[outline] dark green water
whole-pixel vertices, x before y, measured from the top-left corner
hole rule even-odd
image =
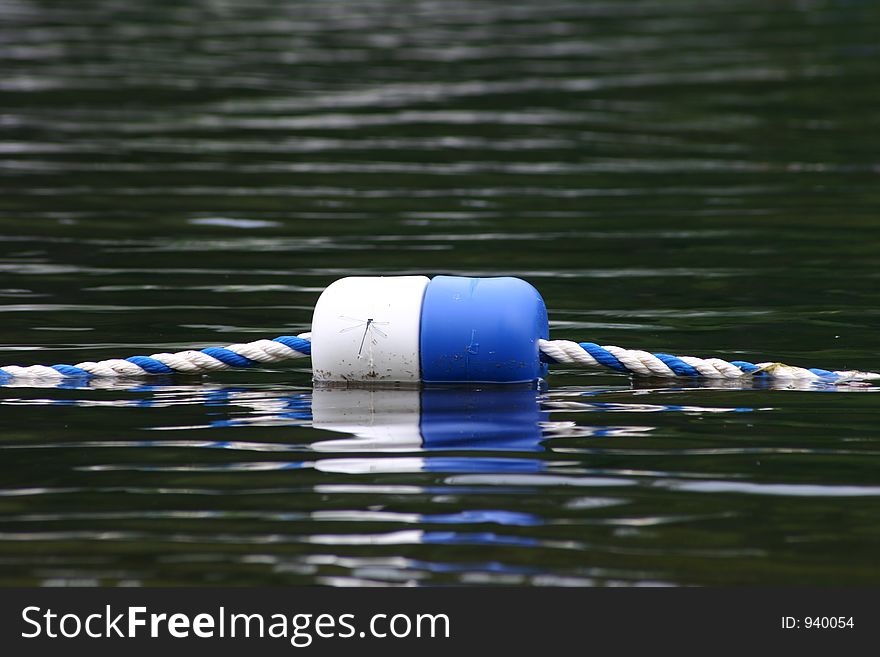
[[[870,1],[372,2],[82,2],[2,0],[0,21],[0,365],[69,362],[251,340],[304,331],[321,288],[344,274],[409,273],[522,276],[544,293],[554,336],[668,352],[844,369],[879,369],[880,311],[880,7]],[[636,383],[615,375],[555,370],[545,391],[373,395],[372,401],[313,393],[307,364],[286,368],[64,388],[5,385],[0,397],[0,584],[199,584],[880,584],[880,441],[877,387],[828,390]],[[421,402],[462,423],[464,438],[453,442],[375,439],[389,423],[406,434]],[[342,427],[332,408],[364,402],[377,410]]]

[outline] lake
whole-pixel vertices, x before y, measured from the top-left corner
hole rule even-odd
[[[880,86],[878,76],[880,6],[867,0],[733,1],[248,1],[0,0],[0,364],[67,363],[232,343],[307,331],[320,290],[341,276],[392,274],[512,275],[527,279],[543,294],[550,314],[551,336],[670,353],[840,369],[880,369]],[[0,585],[67,585],[880,585],[880,387],[632,380],[621,375],[553,367],[545,389],[313,390],[307,360],[273,368],[50,386],[12,380],[0,388]]]

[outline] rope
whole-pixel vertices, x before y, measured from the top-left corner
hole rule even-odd
[[[688,377],[734,379],[757,376],[782,380],[811,381],[827,383],[844,383],[880,380],[880,373],[856,371],[832,371],[816,368],[806,369],[775,362],[753,363],[745,361],[727,361],[717,358],[701,358],[625,349],[617,346],[602,346],[588,342],[578,343],[566,340],[540,340],[538,345],[544,362],[610,370],[631,376],[675,378]],[[295,336],[280,336],[271,340],[263,339],[248,343],[177,352],[99,361],[85,361],[75,365],[59,364],[54,365],[6,366],[0,369],[0,384],[15,379],[49,379],[129,377],[141,377],[154,374],[199,373],[249,367],[309,356],[311,352],[310,332]]]
[[[542,360],[549,363],[559,363],[584,367],[609,369],[623,374],[648,377],[691,377],[737,379],[749,376],[761,376],[779,379],[833,383],[844,383],[880,380],[880,373],[856,371],[832,371],[816,368],[807,369],[776,362],[753,363],[745,361],[727,361],[717,358],[704,359],[691,356],[675,356],[668,354],[625,349],[617,346],[602,346],[588,342],[577,343],[565,340],[539,340],[539,346]]]
[[[158,353],[147,356],[134,356],[124,359],[110,359],[96,362],[86,361],[75,365],[59,364],[54,365],[6,366],[0,369],[0,383],[13,379],[29,378],[34,379],[88,378],[105,377],[139,377],[156,374],[197,373],[249,367],[309,356],[311,351],[310,332],[295,336],[280,336],[271,340],[263,339],[248,343],[206,348],[200,351],[186,350],[174,353]]]

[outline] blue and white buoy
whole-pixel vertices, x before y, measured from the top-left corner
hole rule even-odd
[[[311,332],[313,372],[315,381],[327,382],[525,383],[537,381],[547,375],[547,366],[540,358],[539,341],[549,338],[547,311],[542,297],[534,287],[521,279],[509,277],[488,278],[403,276],[399,277],[348,277],[334,282],[322,294],[315,307]]]

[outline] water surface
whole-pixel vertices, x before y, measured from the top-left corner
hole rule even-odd
[[[840,369],[877,369],[880,316],[880,87],[877,83],[879,11],[874,2],[506,1],[154,2],[1,0],[0,25],[0,364],[59,363],[237,342],[305,331],[322,287],[349,274],[517,275],[533,282],[548,302],[553,336],[660,351]],[[8,384],[0,389],[0,584],[182,585],[187,584],[511,584],[544,585],[878,584],[880,445],[877,387],[809,388],[631,381],[617,375],[554,369],[546,390],[313,391],[306,363],[283,368],[57,387]]]

